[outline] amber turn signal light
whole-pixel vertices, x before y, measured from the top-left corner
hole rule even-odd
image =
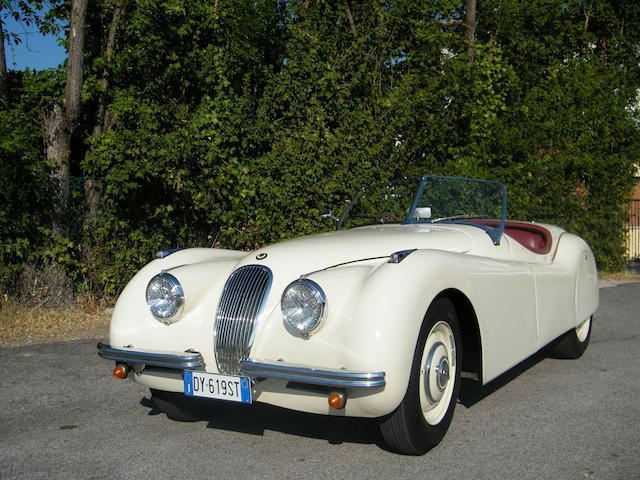
[[[116,366],[113,370],[113,375],[115,378],[122,379],[126,378],[126,377],[128,373],[128,369],[126,366],[122,365],[116,365]]]
[[[336,409],[341,409],[345,407],[346,401],[346,395],[341,392],[331,392],[328,397],[328,403],[331,408]]]

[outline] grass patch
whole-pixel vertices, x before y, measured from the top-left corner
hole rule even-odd
[[[629,271],[620,271],[616,272],[599,272],[599,279],[602,280],[618,281],[627,282],[640,282],[640,273],[633,272]]]
[[[82,299],[76,302],[72,307],[65,309],[53,309],[38,307],[30,307],[10,299],[6,299],[0,306],[0,348],[5,348],[46,342],[63,341],[90,338],[106,338],[108,335],[109,317],[104,311],[111,304],[106,301],[95,302],[88,299]]]

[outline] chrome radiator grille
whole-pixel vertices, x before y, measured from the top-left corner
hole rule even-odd
[[[240,268],[231,274],[224,287],[216,316],[215,329],[215,350],[217,366],[221,373],[235,375],[239,374],[239,362],[247,357],[254,338],[256,323],[264,307],[271,286],[272,274],[269,268],[257,265],[248,265]]]

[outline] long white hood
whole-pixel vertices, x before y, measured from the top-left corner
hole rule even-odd
[[[255,263],[276,267],[287,264],[289,270],[295,267],[298,275],[352,261],[388,256],[397,251],[412,249],[434,249],[459,253],[469,252],[473,244],[472,237],[466,232],[456,228],[446,228],[422,225],[387,225],[365,227],[317,234],[281,242],[258,250],[248,255],[238,265]]]

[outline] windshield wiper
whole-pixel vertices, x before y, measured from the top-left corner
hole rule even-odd
[[[403,219],[397,216],[392,214],[382,213],[378,213],[376,214],[358,214],[350,215],[349,218],[365,218],[374,220],[376,224],[377,223],[387,224],[388,223],[402,223]]]
[[[455,220],[460,219],[465,219],[478,218],[489,217],[489,215],[487,214],[461,214],[459,215],[458,215],[443,217],[438,218],[429,220],[429,223],[433,223],[441,221]]]

